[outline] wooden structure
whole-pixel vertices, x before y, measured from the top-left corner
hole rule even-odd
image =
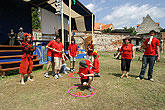
[[[18,70],[20,66],[22,55],[22,53],[21,46],[14,46],[4,45],[0,45],[0,74],[3,76],[1,77],[5,76],[5,72],[8,71],[14,70]],[[33,67],[37,67],[42,68],[43,66],[43,64],[40,64],[40,60],[37,59],[37,55],[34,55],[33,62]]]

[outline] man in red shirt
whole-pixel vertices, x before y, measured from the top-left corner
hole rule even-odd
[[[54,75],[54,61],[53,48],[55,48],[55,40],[53,40],[49,42],[46,47],[48,49],[47,52],[47,58],[48,62],[47,69],[45,75],[46,78],[49,78],[49,74],[48,73],[51,63],[52,63],[52,71],[53,71],[52,75]]]
[[[160,44],[159,40],[154,37],[155,35],[155,31],[154,30],[150,31],[151,36],[149,37],[151,38],[146,39],[144,42],[143,46],[142,46],[145,50],[142,61],[142,66],[141,71],[139,77],[136,78],[137,80],[142,79],[144,78],[146,67],[147,69],[147,64],[149,63],[148,77],[148,81],[149,80],[153,82],[154,81],[152,77],[154,64],[156,59],[156,52],[158,55],[157,61],[158,60],[159,62],[160,58],[160,50],[159,48]]]
[[[84,87],[88,87],[86,88],[91,92],[92,91],[91,86],[91,85],[93,78],[94,75],[90,68],[88,67],[85,61],[80,61],[79,66],[80,64],[79,68],[79,72],[78,73],[81,78],[80,77],[81,82]]]
[[[72,72],[76,70],[74,69],[77,55],[78,46],[79,45],[75,44],[75,39],[71,39],[71,43],[68,48],[70,60],[70,71]]]
[[[92,70],[94,74],[95,77],[100,77],[99,70],[99,63],[98,56],[96,52],[93,53],[94,60]]]
[[[59,74],[62,64],[62,56],[64,51],[63,46],[63,45],[60,41],[60,37],[58,37],[60,36],[56,37],[56,40],[55,45],[53,49],[54,53],[54,57],[55,67],[55,74],[54,78],[57,79],[60,77],[63,77],[61,76],[63,75]]]
[[[89,57],[89,59],[92,63],[94,59],[93,57],[94,45],[91,43],[94,41],[90,40],[89,39],[89,43],[87,49],[87,53]]]

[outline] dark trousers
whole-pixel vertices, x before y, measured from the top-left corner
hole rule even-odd
[[[148,75],[148,79],[152,79],[153,69],[155,62],[156,57],[154,56],[147,55],[143,55],[142,64],[142,66],[140,74],[140,78],[143,79],[144,77],[147,66],[148,62],[149,64]]]
[[[130,70],[131,59],[121,59],[121,69],[122,71],[126,71],[129,72]]]

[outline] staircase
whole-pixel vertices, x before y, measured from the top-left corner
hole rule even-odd
[[[20,66],[21,60],[22,55],[23,53],[21,49],[21,46],[14,46],[4,45],[0,45],[0,73],[2,77],[5,76],[5,72],[8,71],[14,70],[18,70]],[[40,60],[37,59],[37,55],[32,55],[34,56],[33,61],[33,67],[37,67],[42,68],[43,66],[43,64],[40,64]]]

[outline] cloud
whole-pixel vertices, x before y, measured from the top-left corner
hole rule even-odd
[[[97,7],[99,6],[93,3],[91,3],[86,5],[85,5],[91,12],[96,13],[103,10],[103,8],[101,7]]]
[[[107,22],[109,23],[113,23],[116,29],[117,28],[122,28],[127,26],[128,27],[132,26],[136,26],[136,24],[138,24],[142,22],[142,18],[146,16],[148,13],[153,19],[165,17],[165,10],[164,8],[160,8],[156,6],[152,6],[148,4],[145,4],[140,6],[136,5],[132,5],[128,3],[127,4],[117,7],[113,7],[112,9],[112,13],[111,13],[100,20],[101,21]]]

